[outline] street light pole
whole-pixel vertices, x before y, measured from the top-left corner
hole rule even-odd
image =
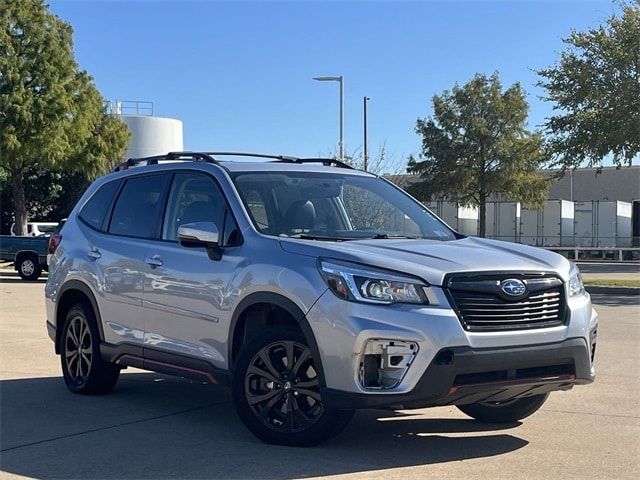
[[[339,157],[341,161],[344,161],[344,81],[343,76],[339,76],[340,101],[340,122],[339,145]]]
[[[323,76],[321,77],[314,77],[313,79],[317,81],[334,81],[339,82],[339,127],[339,160],[344,161],[344,80],[343,76]]]
[[[368,137],[367,139],[368,134],[367,129],[367,103],[370,98],[365,96],[363,98],[363,131],[364,141],[363,145],[364,151],[364,171],[368,171]]]

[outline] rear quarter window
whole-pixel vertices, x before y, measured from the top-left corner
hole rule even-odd
[[[118,190],[121,181],[116,180],[107,183],[101,186],[91,197],[82,208],[79,214],[80,219],[94,229],[101,230],[107,213],[114,197]]]

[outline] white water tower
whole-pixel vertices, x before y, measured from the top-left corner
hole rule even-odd
[[[124,155],[124,159],[135,158],[164,154],[173,151],[184,151],[183,136],[183,124],[181,120],[170,118],[153,116],[153,102],[129,101],[116,100],[115,102],[109,102],[108,107],[112,113],[119,116],[128,127],[132,135],[130,144]]]

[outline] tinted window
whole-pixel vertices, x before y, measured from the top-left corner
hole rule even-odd
[[[164,206],[163,200],[170,177],[169,175],[149,175],[128,179],[126,182],[116,202],[109,227],[109,233],[144,238],[154,238],[158,232]]]
[[[180,173],[175,175],[174,180],[169,197],[162,238],[168,240],[177,240],[177,229],[184,224],[198,222],[214,222],[222,234],[224,225],[224,216],[226,208],[226,203],[223,196],[215,182],[208,175]]]
[[[105,217],[120,183],[119,181],[112,181],[101,186],[85,204],[79,214],[81,219],[90,226],[101,231]]]
[[[43,234],[51,234],[55,232],[59,226],[55,225],[38,225],[38,230]]]

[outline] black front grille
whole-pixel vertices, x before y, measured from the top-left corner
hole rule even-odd
[[[536,274],[494,274],[472,275],[467,274],[448,278],[445,284],[450,299],[464,328],[470,331],[482,331],[513,330],[552,327],[564,324],[566,306],[565,302],[564,285],[560,279],[552,275]],[[518,279],[528,287],[525,293],[516,297],[511,296],[504,292],[501,287],[503,280]]]

